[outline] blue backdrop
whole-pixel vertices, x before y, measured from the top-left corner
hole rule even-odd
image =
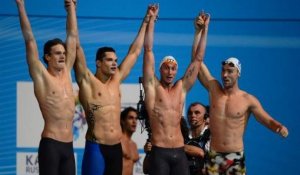
[[[257,0],[247,1],[230,0],[226,1],[219,0],[201,1],[197,0],[183,1],[175,0],[171,1],[163,0],[158,1],[160,5],[159,19],[156,25],[154,47],[157,67],[163,55],[173,55],[179,62],[178,78],[182,76],[189,62],[194,29],[193,24],[194,17],[203,9],[212,14],[209,31],[205,62],[215,77],[220,78],[220,62],[227,57],[234,56],[240,59],[242,63],[242,75],[239,81],[240,88],[256,96],[261,102],[266,111],[288,127],[290,134],[287,139],[283,139],[265,128],[254,119],[250,119],[245,135],[245,144],[247,171],[249,175],[298,175],[298,160],[300,156],[299,145],[299,101],[300,97],[299,89],[300,41],[300,15],[299,11],[300,1],[294,0],[285,1],[281,0],[269,0],[261,1]],[[24,43],[20,29],[16,6],[14,0],[2,0],[0,7],[0,71],[1,75],[0,92],[0,174],[16,174],[16,81],[31,81],[26,63]],[[98,47],[108,45],[116,48],[120,61],[126,55],[129,45],[133,41],[145,12],[147,5],[152,1],[134,0],[127,1],[115,0],[98,1],[86,0],[78,0],[78,23],[81,42],[86,53],[88,66],[91,70],[95,70],[94,58]],[[55,37],[65,38],[65,12],[63,8],[63,0],[40,1],[36,0],[26,0],[26,7],[41,54],[44,42]],[[207,92],[197,81],[187,97],[186,105],[194,101],[208,102]],[[142,53],[139,59],[125,83],[138,83],[138,78],[141,74],[142,64]],[[129,92],[135,95],[137,92]]]

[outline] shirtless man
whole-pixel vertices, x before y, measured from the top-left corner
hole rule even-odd
[[[76,4],[76,0],[65,0],[65,5],[67,13],[67,34],[66,43],[64,43],[59,39],[55,39],[47,41],[44,46],[44,60],[47,65],[46,69],[39,59],[38,49],[25,8],[24,1],[22,0],[16,0],[18,8],[20,23],[24,40],[25,39],[27,63],[29,67],[29,71],[34,85],[34,92],[38,102],[44,121],[44,127],[41,135],[41,139],[38,152],[39,166],[39,171],[41,175],[49,174],[50,175],[60,174],[69,175],[75,175],[75,162],[73,148],[73,139],[72,126],[75,108],[75,99],[73,93],[71,74],[71,70],[75,61],[77,30],[77,24],[75,8]]]
[[[196,18],[196,23],[205,23],[200,30],[195,31],[203,34],[197,46],[196,53],[186,71],[185,75],[175,83],[173,82],[177,73],[178,65],[174,57],[170,56],[164,57],[160,65],[160,80],[154,75],[154,55],[152,50],[153,46],[153,40],[155,20],[159,9],[154,7],[151,11],[150,21],[146,33],[144,47],[143,76],[143,84],[145,91],[145,103],[149,118],[152,133],[151,138],[151,142],[152,146],[150,154],[149,165],[149,175],[158,175],[177,174],[184,175],[189,173],[187,162],[187,158],[184,151],[184,140],[181,132],[180,123],[186,95],[196,80],[199,68],[203,59],[206,45],[207,26],[210,18],[203,15]]]
[[[121,140],[123,155],[123,166],[122,175],[132,175],[133,173],[134,163],[138,161],[139,157],[137,146],[135,142],[131,139],[132,135],[136,130],[137,122],[137,117],[138,115],[137,110],[131,107],[126,107],[121,113],[121,124],[123,135]]]
[[[128,75],[131,69],[134,65],[138,57],[141,52],[144,40],[146,28],[149,21],[147,13],[135,39],[129,49],[128,53],[119,66],[117,63],[117,56],[114,49],[110,47],[103,47],[98,49],[96,56],[96,72],[94,75],[87,67],[84,54],[78,39],[77,44],[77,56],[74,68],[76,75],[76,79],[79,86],[79,97],[86,113],[88,128],[86,135],[86,143],[82,166],[82,174],[87,175],[99,174],[114,175],[122,175],[122,149],[121,144],[122,130],[120,124],[121,102],[121,94],[120,87],[121,83]]]
[[[211,137],[210,150],[208,154],[208,159],[205,166],[207,174],[246,174],[244,151],[243,137],[250,114],[253,114],[257,121],[276,133],[277,133],[286,138],[288,134],[287,128],[277,121],[272,118],[264,109],[256,97],[240,89],[238,85],[238,79],[241,74],[241,64],[237,58],[232,57],[222,62],[222,71],[221,75],[223,86],[212,76],[206,66],[202,63],[198,78],[203,86],[208,90],[210,101],[210,123]]]

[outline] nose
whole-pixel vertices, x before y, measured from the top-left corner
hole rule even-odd
[[[223,77],[227,77],[228,75],[228,73],[227,72],[223,72]]]

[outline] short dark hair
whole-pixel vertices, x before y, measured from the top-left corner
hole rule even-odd
[[[44,62],[48,65],[48,61],[46,60],[45,55],[50,54],[51,48],[56,45],[61,44],[65,49],[66,51],[66,46],[64,42],[60,39],[59,38],[55,38],[51,40],[48,40],[44,45],[44,51],[43,58]]]
[[[105,52],[114,52],[115,54],[115,50],[111,47],[102,47],[98,49],[96,55],[96,62],[98,60],[102,61],[105,55]]]
[[[134,108],[130,106],[126,108],[121,112],[121,120],[120,121],[122,129],[123,129],[122,121],[124,121],[127,117],[128,113],[132,111],[136,113],[137,115],[138,113],[137,109]]]
[[[191,109],[191,107],[193,107],[197,105],[200,105],[204,107],[205,109],[204,119],[207,119],[209,116],[209,111],[210,107],[207,105],[202,104],[204,103],[198,102],[194,102],[190,104],[187,111],[189,114],[189,112]]]
[[[138,113],[137,109],[134,108],[130,106],[126,108],[121,112],[121,120],[125,120],[129,112],[134,111],[132,112]]]

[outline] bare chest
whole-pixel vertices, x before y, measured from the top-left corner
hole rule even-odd
[[[216,98],[212,100],[212,106],[211,106],[213,110],[212,109],[213,116],[217,116],[228,119],[240,119],[246,117],[248,111],[247,102],[241,97],[230,97],[225,96],[217,98]]]
[[[163,89],[159,89],[156,91],[155,102],[156,106],[160,106],[166,109],[181,110],[181,109],[183,106],[183,102],[182,91],[178,90],[174,88],[175,89],[168,90],[170,91]]]
[[[123,153],[123,157],[127,159],[134,160],[135,160],[137,149],[134,145],[135,144],[131,142],[133,141],[125,141],[122,145]]]
[[[34,87],[35,93],[38,99],[39,99],[42,101],[53,101],[59,103],[59,102],[63,102],[69,99],[74,99],[74,95],[73,88],[71,80],[67,77],[58,78],[49,76],[42,84],[37,84],[39,83],[34,84]]]
[[[119,103],[120,101],[121,96],[120,85],[113,82],[108,83],[104,84],[100,82],[95,82],[92,84],[91,91],[91,97],[93,101],[96,101],[101,103],[105,102],[114,103]]]

